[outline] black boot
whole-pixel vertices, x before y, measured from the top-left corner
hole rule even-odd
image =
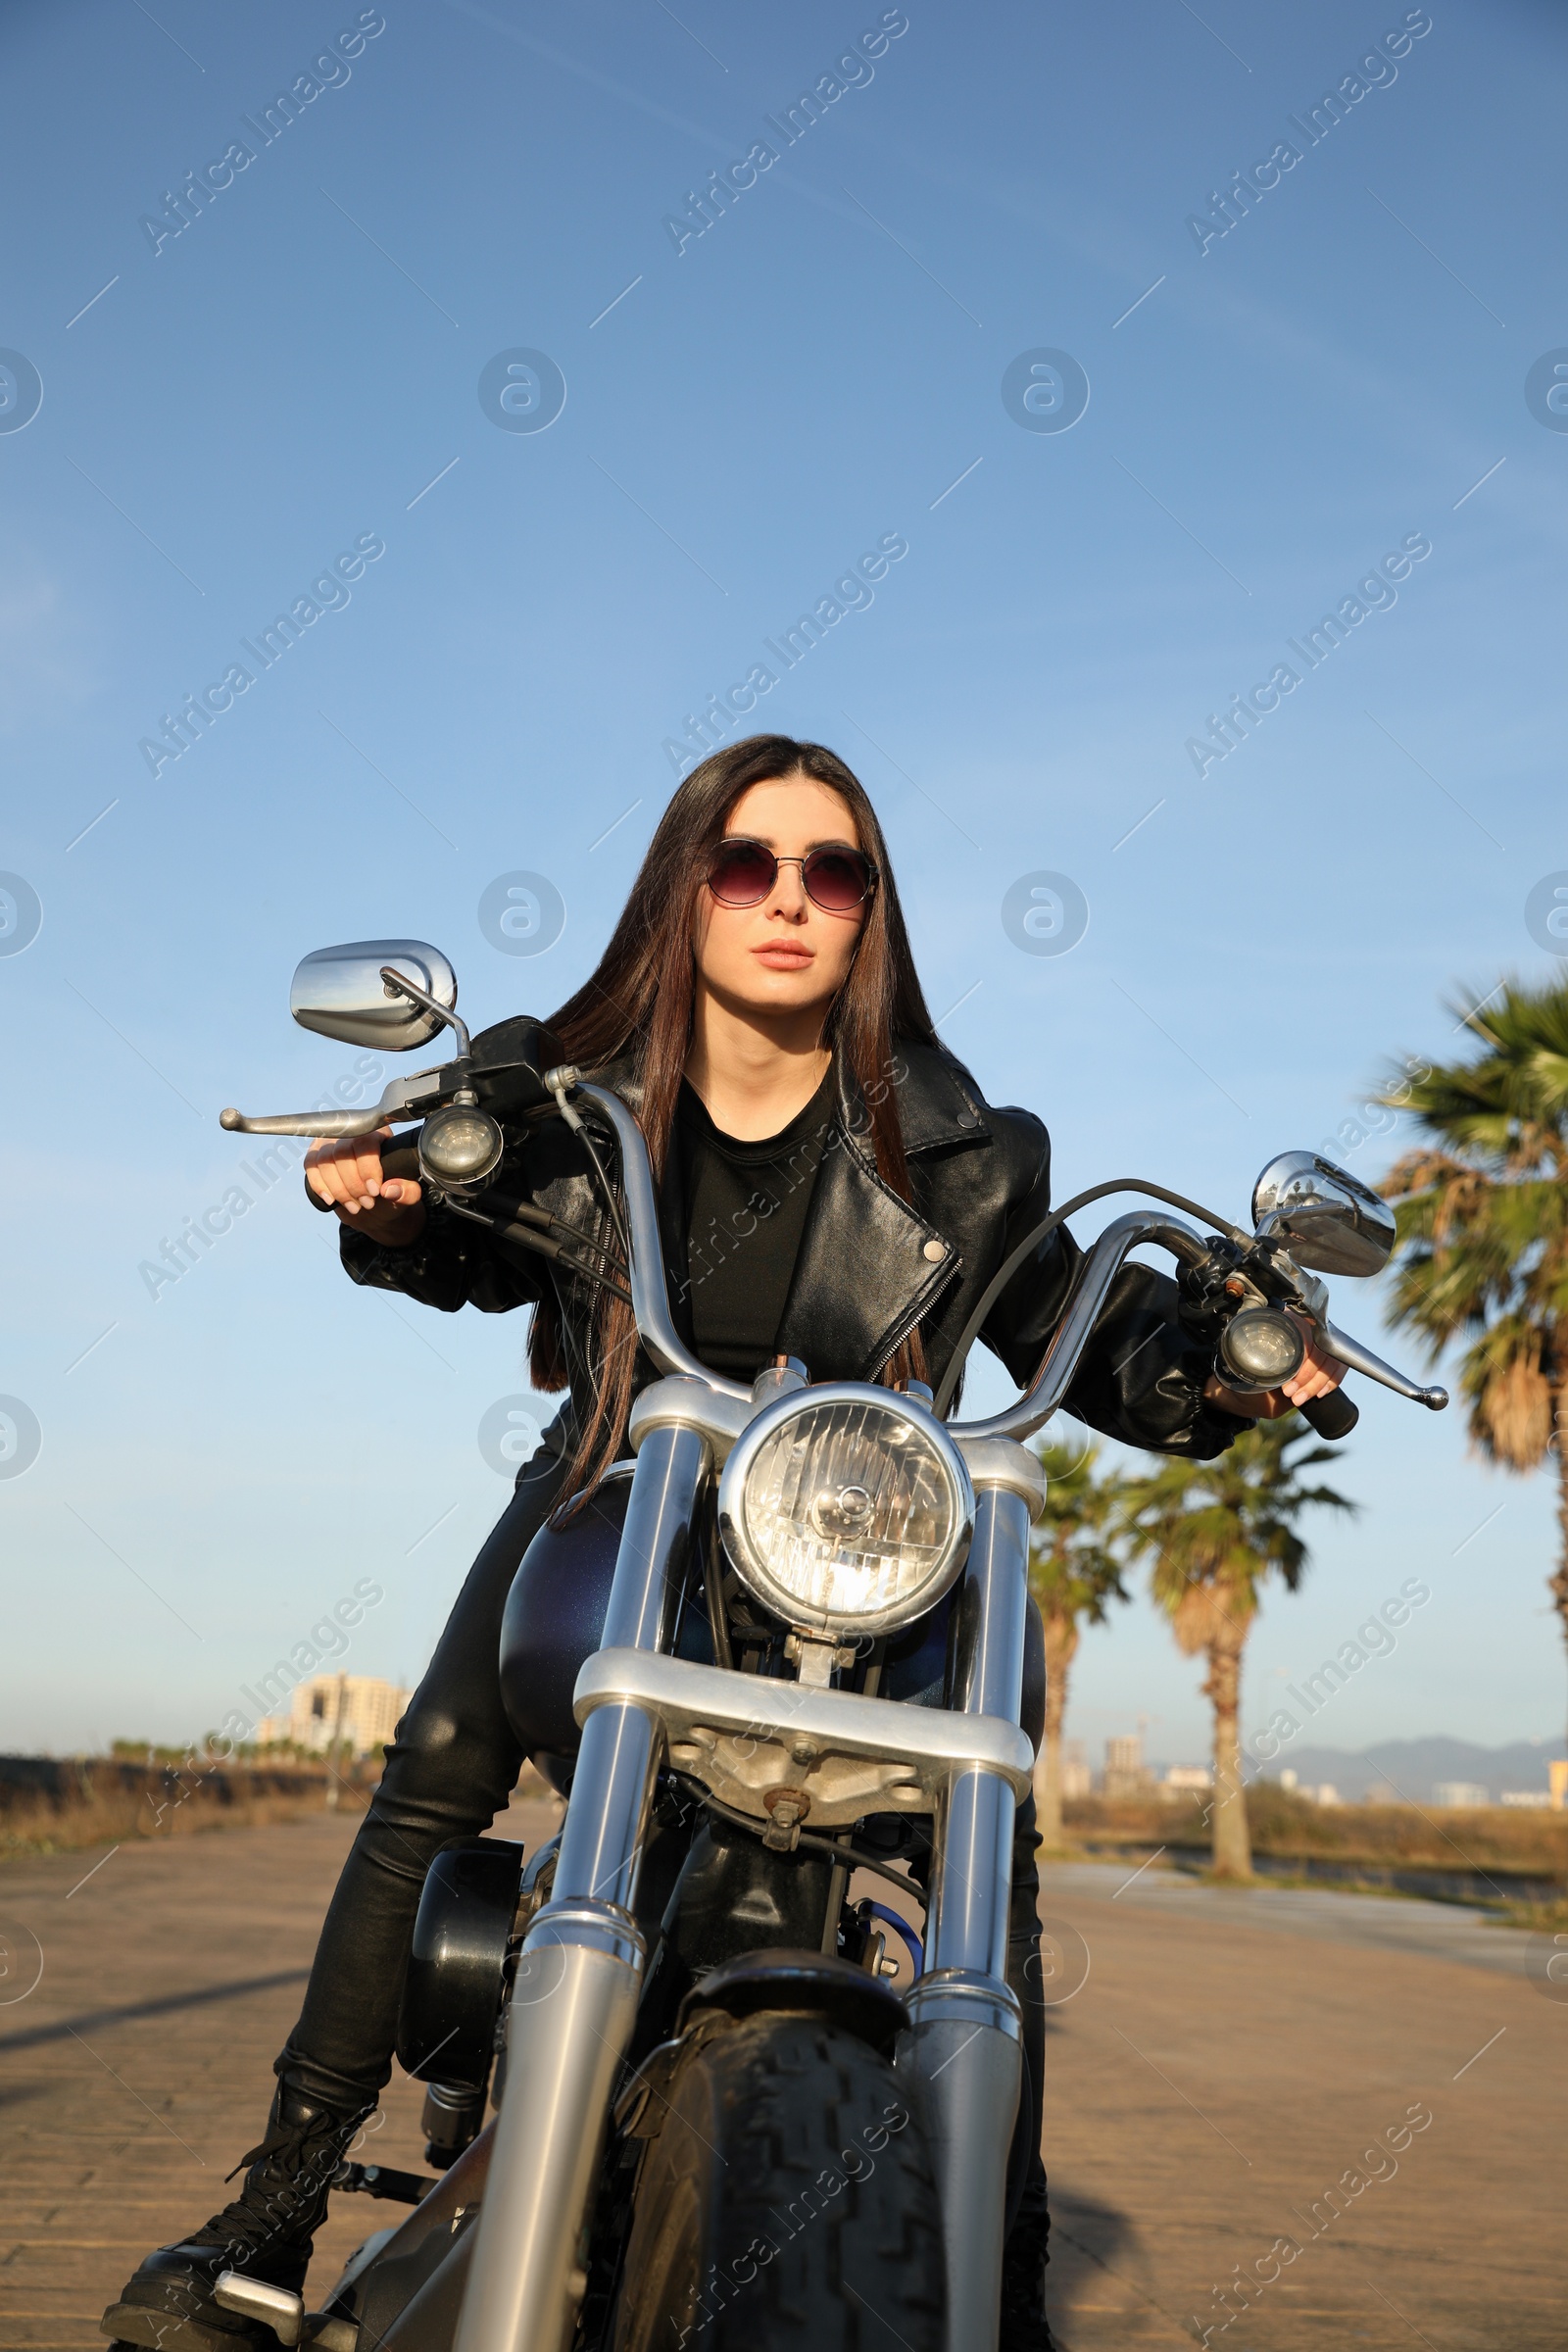
[[[303,2287],[316,2230],[324,2219],[331,2180],[369,2106],[345,2115],[279,2083],[264,2140],[239,2161],[248,2168],[240,2195],[191,2236],[148,2255],[100,2323],[102,2333],[119,2343],[160,2352],[234,2352],[245,2341],[271,2343],[270,2331],[216,2304],[214,2293],[219,2275],[232,2269],[270,2284],[297,2291]]]
[[[1004,2249],[999,2352],[1055,2352],[1045,2309],[1045,2278],[1048,2261],[1049,2217],[1045,2172],[1037,2160],[1025,2184],[1018,2211]]]

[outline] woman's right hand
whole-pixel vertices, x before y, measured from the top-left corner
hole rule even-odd
[[[304,1164],[307,1180],[317,1197],[334,1209],[340,1219],[378,1244],[395,1248],[413,1244],[422,1229],[426,1217],[421,1189],[417,1181],[382,1176],[381,1150],[390,1137],[389,1128],[367,1137],[319,1142],[308,1153]]]

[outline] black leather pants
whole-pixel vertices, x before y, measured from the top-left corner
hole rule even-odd
[[[301,2015],[275,2064],[276,2073],[305,2094],[348,2110],[371,2102],[390,2077],[398,2012],[415,1919],[427,1868],[443,1843],[483,1832],[507,1803],[524,1760],[502,1704],[497,1663],[503,1610],[520,1558],[557,1500],[564,1466],[555,1454],[541,1449],[525,1464],[512,1498],[468,1573],[427,1669],[388,1749],[386,1768],[339,1879],[318,1946]]]

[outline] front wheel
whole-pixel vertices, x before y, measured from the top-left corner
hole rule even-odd
[[[939,2209],[928,2150],[905,2087],[886,2060],[854,2035],[818,2017],[765,2011],[701,2035],[674,2072],[658,2131],[641,2163],[609,2345],[620,2352],[866,2352],[869,2346],[903,2342],[910,2352],[941,2352],[945,2300]]]

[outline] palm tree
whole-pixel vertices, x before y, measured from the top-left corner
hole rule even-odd
[[[1468,1340],[1458,1380],[1469,1406],[1469,1434],[1483,1456],[1520,1474],[1534,1471],[1555,1450],[1560,1551],[1547,1587],[1568,1641],[1568,979],[1532,991],[1510,981],[1469,1009],[1456,1005],[1472,1034],[1470,1055],[1391,1087],[1382,1100],[1410,1109],[1429,1140],[1401,1157],[1381,1184],[1399,1221],[1391,1321],[1424,1336],[1433,1361],[1452,1340]]]
[[[1047,1685],[1044,1738],[1035,1772],[1036,1823],[1048,1851],[1062,1847],[1061,1748],[1069,1671],[1078,1646],[1082,1625],[1104,1623],[1109,1601],[1129,1599],[1106,1533],[1117,1516],[1122,1482],[1116,1475],[1095,1476],[1101,1450],[1092,1445],[1082,1455],[1056,1443],[1036,1447],[1049,1480],[1045,1509],[1031,1534],[1029,1583],[1044,1618]]]
[[[1122,1534],[1133,1554],[1152,1558],[1151,1592],[1167,1615],[1183,1652],[1205,1654],[1208,1671],[1202,1688],[1213,1708],[1212,1864],[1220,1878],[1247,1880],[1252,1874],[1238,1738],[1242,1654],[1267,1576],[1277,1571],[1290,1591],[1296,1590],[1308,1562],[1307,1548],[1295,1524],[1305,1509],[1318,1505],[1350,1512],[1357,1507],[1329,1487],[1301,1485],[1300,1473],[1334,1457],[1331,1447],[1314,1444],[1287,1417],[1242,1429],[1230,1448],[1212,1462],[1171,1459],[1148,1477],[1130,1482],[1123,1507]]]

